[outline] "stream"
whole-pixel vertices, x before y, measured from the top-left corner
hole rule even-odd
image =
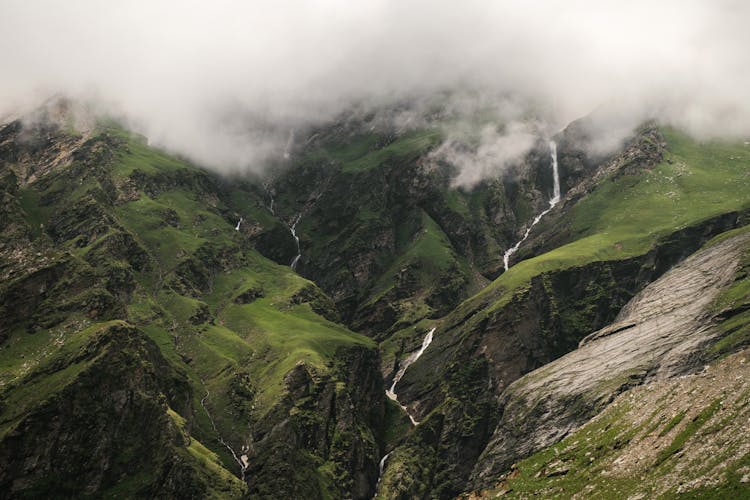
[[[235,461],[236,461],[240,468],[241,479],[245,482],[245,473],[249,466],[249,459],[248,457],[249,447],[244,445],[241,450],[241,455],[238,456],[234,449],[226,442],[220,434],[210,412],[206,407],[205,402],[210,394],[208,389],[206,389],[206,395],[201,399],[200,403],[209,419],[214,430],[217,436],[217,440],[230,452]]]
[[[424,337],[420,349],[411,354],[404,359],[399,369],[393,379],[391,387],[385,391],[387,397],[396,402],[403,410],[407,415],[414,426],[419,425],[419,422],[412,416],[407,407],[399,402],[397,395],[395,391],[397,385],[404,375],[408,367],[418,360],[432,342],[434,333],[436,329],[434,326]],[[384,471],[386,463],[392,452],[392,451],[382,457],[379,463],[379,474],[376,486],[376,493]]]
[[[411,422],[415,426],[419,424],[409,412],[408,408],[399,402],[396,391],[396,386],[404,375],[408,367],[418,360],[430,344],[431,344],[436,328],[432,328],[426,335],[419,350],[416,351],[404,359],[398,371],[394,377],[391,387],[386,392],[387,397],[399,404],[409,417]]]
[[[554,182],[553,191],[553,196],[549,201],[549,207],[534,218],[531,224],[526,230],[524,236],[510,248],[505,252],[503,258],[505,271],[509,270],[509,261],[511,256],[518,250],[520,246],[528,237],[533,227],[560,201],[561,197],[559,174],[556,142],[550,141],[549,143]]]

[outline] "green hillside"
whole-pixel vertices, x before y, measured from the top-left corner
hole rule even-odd
[[[53,401],[66,397],[66,388],[78,387],[77,399],[102,389],[95,382],[89,390],[83,378],[99,376],[97,360],[106,356],[109,339],[124,330],[145,347],[150,358],[135,350],[125,362],[157,370],[156,376],[180,379],[178,396],[167,382],[141,390],[162,424],[176,438],[168,447],[184,462],[187,490],[166,491],[158,463],[123,482],[118,468],[107,465],[106,453],[93,464],[83,455],[77,467],[101,472],[81,487],[124,495],[165,494],[236,497],[247,489],[238,479],[240,467],[229,450],[248,449],[248,461],[267,485],[284,490],[352,487],[352,471],[344,461],[348,451],[333,456],[330,451],[364,440],[364,457],[377,474],[378,413],[383,411],[382,391],[360,391],[350,385],[350,377],[377,374],[377,365],[365,361],[375,356],[375,343],[335,322],[337,315],[333,303],[311,282],[260,255],[251,245],[251,237],[271,225],[260,200],[245,205],[240,231],[234,229],[239,216],[224,202],[237,197],[204,171],[155,149],[118,128],[102,127],[89,136],[71,136],[65,131],[44,130],[61,149],[70,148],[73,159],[39,173],[34,151],[20,162],[2,165],[11,216],[3,226],[4,236],[25,247],[30,257],[16,260],[6,244],[2,270],[11,276],[2,285],[4,315],[0,407],[0,440],[18,456],[4,458],[17,464],[19,456],[47,455],[29,439],[58,439],[55,428],[39,432],[38,437],[17,434]],[[290,435],[307,432],[311,422],[332,426],[339,410],[318,414],[320,405],[331,406],[331,399],[354,405],[354,414],[338,426],[348,437],[306,449],[276,450],[277,442],[263,442],[270,428],[297,412],[305,411],[288,424]],[[35,468],[16,476],[0,475],[0,482],[21,494],[42,494],[40,478],[45,468]],[[310,378],[300,394],[289,374],[301,370]],[[25,144],[13,141],[13,130],[5,129],[6,147],[23,151]],[[292,468],[290,457],[270,466],[281,452],[300,455],[302,461]],[[299,484],[278,483],[285,473],[300,477]],[[26,290],[41,283],[40,295],[25,296]],[[59,418],[72,418],[73,408],[64,408]],[[102,416],[115,410],[103,405]],[[147,453],[142,446],[128,453]]]
[[[560,486],[562,492],[580,491],[581,479],[600,470],[583,468],[551,482],[527,474],[550,470],[551,452],[567,453],[569,440],[534,453],[516,473],[503,470],[487,451],[503,421],[508,388],[527,374],[576,350],[582,338],[613,323],[627,301],[716,236],[746,225],[750,211],[750,146],[742,142],[698,142],[674,129],[645,124],[620,149],[605,156],[590,156],[572,125],[557,136],[563,199],[533,230],[509,270],[503,273],[503,252],[522,236],[533,216],[548,207],[551,178],[549,150],[541,139],[517,166],[468,190],[451,185],[457,168],[430,155],[444,138],[440,121],[409,131],[382,130],[370,118],[357,116],[304,131],[269,177],[219,176],[161,150],[109,121],[81,133],[45,120],[30,126],[17,121],[0,128],[0,279],[0,486],[16,497],[49,496],[57,490],[68,496],[266,498],[450,498],[473,489],[500,494],[504,479],[522,494]],[[719,333],[695,363],[711,363],[748,345],[745,264],[706,316]],[[385,398],[384,389],[433,327],[435,339],[398,381],[398,401],[420,425],[413,426],[401,406]],[[296,222],[301,258],[295,272],[288,265],[298,252],[289,227]],[[602,429],[602,446],[611,448],[612,433]],[[381,478],[378,462],[391,451]],[[477,138],[465,130],[466,148]],[[633,379],[622,390],[646,381]]]
[[[642,287],[717,234],[747,222],[750,209],[750,146],[740,142],[698,142],[673,129],[645,128],[622,154],[607,161],[582,195],[562,202],[533,232],[528,247],[545,246],[545,240],[554,241],[555,248],[517,263],[477,294],[463,302],[441,320],[433,345],[407,372],[400,385],[407,401],[415,401],[419,409],[420,429],[403,443],[403,453],[396,453],[384,477],[384,498],[428,488],[446,496],[458,494],[471,469],[448,457],[463,456],[465,462],[475,460],[501,415],[496,398],[516,378],[576,348],[581,338],[613,321],[620,308]],[[713,352],[729,352],[747,343],[741,315],[725,327],[733,334]],[[385,342],[384,360],[389,360],[394,347]],[[425,462],[414,461],[415,456],[425,456]],[[441,477],[439,484],[432,477]]]

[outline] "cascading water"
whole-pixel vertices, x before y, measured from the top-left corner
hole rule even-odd
[[[276,215],[274,206],[274,202],[275,202],[273,194],[270,187],[268,183],[263,183],[262,185],[264,190],[269,197],[269,203],[268,207],[267,207],[270,213],[275,216]]]
[[[505,272],[509,269],[509,261],[511,256],[518,250],[520,246],[528,237],[532,229],[561,199],[561,195],[556,144],[554,141],[550,141],[549,143],[553,173],[553,196],[549,202],[549,207],[535,217],[522,238],[504,253],[503,259]]]
[[[411,423],[415,426],[420,425],[409,412],[408,408],[399,402],[395,389],[398,383],[404,375],[408,367],[420,358],[432,341],[436,328],[431,328],[423,339],[420,349],[416,351],[404,359],[399,369],[393,379],[391,387],[385,391],[388,398],[396,402],[404,411],[409,417]],[[385,467],[387,461],[392,452],[389,452],[380,459],[379,466],[379,473],[378,480],[376,484],[376,491],[382,477]]]
[[[401,404],[398,399],[395,389],[398,383],[404,375],[408,367],[416,361],[424,352],[431,343],[436,328],[432,328],[426,335],[423,340],[421,348],[404,359],[399,370],[394,377],[390,389],[386,390],[387,397],[399,404],[409,417],[411,422],[415,426],[419,424],[409,412],[407,407]]]
[[[291,225],[288,225],[290,232],[295,241],[297,252],[296,256],[293,259],[290,264],[291,270],[296,270],[297,265],[301,257],[301,253],[299,237],[296,232],[296,227],[302,217],[302,213],[299,213]],[[274,198],[271,190],[268,184],[264,182],[263,187],[269,197],[269,206],[267,207],[270,213],[275,216],[276,214],[274,207]],[[291,134],[290,141],[293,139],[293,130],[289,133]],[[236,229],[239,230],[239,222]]]
[[[289,226],[290,231],[295,241],[297,250],[297,254],[292,261],[290,265],[291,269],[296,271],[296,267],[300,258],[301,258],[301,253],[299,239],[298,235],[296,233],[296,227],[299,222],[301,218],[301,213],[296,218],[292,225]]]
[[[238,231],[240,230],[240,226],[244,219],[241,216],[235,228],[236,231]]]
[[[293,144],[294,140],[294,133],[295,135],[294,129],[290,129],[288,139],[283,152],[283,157],[286,161],[290,158],[291,148]]]
[[[227,443],[219,433],[219,432],[212,416],[205,404],[205,402],[208,398],[210,394],[207,388],[206,390],[206,394],[200,401],[201,406],[208,417],[219,442],[221,444],[228,449],[236,463],[239,465],[240,469],[241,478],[244,482],[246,472],[249,466],[249,459],[248,455],[250,451],[249,446],[243,444],[239,457],[233,448]]]
[[[554,141],[550,141],[549,144],[551,155],[552,164],[553,170],[553,177],[554,181],[553,190],[553,198],[549,201],[552,208],[560,201],[561,197],[560,183],[558,166],[557,149],[556,143]]]
[[[379,474],[378,479],[376,483],[376,493],[379,484],[382,478],[383,473],[385,468],[385,465],[392,452],[388,453],[382,457],[379,463]]]

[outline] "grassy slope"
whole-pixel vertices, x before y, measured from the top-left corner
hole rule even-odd
[[[710,353],[719,356],[729,352],[734,352],[739,348],[750,344],[750,248],[743,254],[738,271],[735,275],[735,279],[731,286],[724,290],[714,304],[715,311],[724,319],[719,326],[725,335],[719,342],[710,347]],[[741,232],[750,232],[750,226],[743,227],[726,233],[711,241],[715,242],[719,240]]]
[[[684,489],[697,497],[728,495],[734,497],[744,489],[739,480],[750,468],[747,454],[726,451],[743,447],[735,443],[725,450],[720,443],[731,441],[732,436],[715,436],[725,426],[740,425],[747,405],[745,397],[736,398],[735,406],[720,412],[722,399],[703,398],[698,402],[681,399],[686,407],[671,408],[663,402],[669,400],[674,407],[675,394],[703,392],[705,380],[690,379],[655,389],[663,392],[656,408],[641,401],[640,389],[619,398],[616,404],[559,443],[524,460],[498,483],[498,488],[482,492],[482,496],[569,498],[576,494],[591,498],[625,497],[642,493],[649,497],[672,498],[678,496],[679,484],[687,483]],[[625,176],[605,181],[572,209],[569,215],[577,240],[540,256],[518,263],[479,294],[463,304],[462,308],[495,297],[490,309],[501,307],[534,276],[546,271],[579,265],[598,260],[615,260],[645,253],[662,236],[720,214],[750,207],[750,146],[742,143],[711,142],[699,143],[675,130],[663,130],[668,146],[668,153],[663,163],[637,176]],[[720,356],[750,344],[750,315],[747,309],[750,298],[750,253],[746,253],[731,287],[724,290],[714,305],[715,310],[724,314],[718,326],[726,336],[710,348],[710,353]],[[638,470],[623,472],[621,463],[631,441],[633,447],[648,446],[647,459],[638,458]],[[715,460],[704,463],[691,452],[684,458],[682,449],[699,448],[703,443],[719,443]],[[743,376],[735,376],[737,366],[744,366],[747,351],[730,362],[733,368],[723,368],[733,380],[740,381]],[[717,236],[709,245],[750,228],[746,226]],[[743,389],[718,386],[722,394],[741,394]],[[722,459],[730,465],[718,475]],[[716,377],[710,384],[717,386]]]
[[[159,190],[159,194],[151,197],[141,190],[139,199],[118,205],[112,214],[122,230],[129,232],[147,250],[152,268],[136,274],[137,286],[127,310],[128,320],[141,328],[154,340],[170,364],[186,372],[194,388],[196,415],[175,415],[176,420],[188,418],[198,426],[192,428],[194,446],[188,450],[193,456],[217,452],[227,469],[234,471],[237,466],[220,444],[210,422],[200,406],[200,400],[209,390],[211,395],[206,402],[223,437],[239,448],[242,424],[236,430],[228,394],[229,386],[236,373],[249,371],[256,393],[253,408],[256,419],[265,414],[282,395],[284,375],[299,362],[306,362],[321,373],[326,373],[336,348],[357,344],[375,347],[373,342],[319,316],[305,303],[291,304],[292,295],[313,285],[284,266],[276,265],[247,246],[232,222],[222,217],[222,201],[205,199],[192,185],[182,186],[178,183]],[[30,335],[21,328],[13,332],[0,353],[0,390],[7,389],[5,401],[24,400],[24,405],[14,405],[13,415],[49,396],[74,377],[75,365],[61,372],[42,376],[28,386],[12,384],[34,372],[41,373],[47,361],[56,359],[69,349],[74,349],[89,330],[100,328],[102,324],[73,314],[66,323],[52,329],[41,329]],[[119,150],[111,170],[112,178],[117,184],[136,172],[146,176],[175,175],[179,176],[204,175],[196,168],[150,147],[120,130],[108,132],[126,140],[126,147]],[[184,295],[169,285],[178,265],[206,246],[226,251],[230,267],[214,275],[211,292],[203,295]],[[35,229],[46,223],[55,207],[36,205],[40,197],[55,192],[66,193],[63,203],[73,204],[89,197],[100,185],[93,176],[83,177],[71,193],[63,174],[40,193],[34,185],[22,190],[21,199],[29,224]],[[66,251],[83,260],[96,243],[118,229],[110,228],[91,244],[78,248],[74,241],[66,242]],[[236,296],[255,286],[262,287],[264,297],[249,304],[234,304]],[[203,306],[209,309],[209,317],[202,321],[192,318]],[[176,213],[178,222],[165,223],[166,213]],[[74,335],[69,331],[88,327]],[[213,451],[203,453],[204,444]]]
[[[196,375],[211,393],[209,404],[217,409],[228,403],[221,394],[226,391],[231,374],[247,367],[260,395],[256,401],[259,418],[279,399],[283,385],[283,376],[301,360],[324,372],[337,347],[359,343],[373,346],[371,341],[313,313],[307,304],[291,306],[289,302],[293,294],[312,284],[285,267],[272,263],[250,248],[241,251],[242,267],[215,275],[211,292],[197,299],[166,290],[152,298],[143,296],[131,308],[151,308],[167,314],[161,328],[150,324],[149,330],[156,339],[176,335],[165,331],[175,321],[182,353],[194,359],[191,365]],[[144,196],[117,209],[123,224],[140,238],[157,260],[164,274],[169,273],[179,260],[179,255],[188,255],[207,243],[235,249],[242,248],[241,236],[234,230],[233,221],[227,221],[193,194],[177,188],[161,194],[154,199]],[[146,171],[160,168],[164,160],[161,153],[147,148],[143,145],[130,143],[131,152]],[[201,304],[207,304],[217,323],[193,325],[190,320]],[[245,305],[233,303],[236,296],[253,287],[262,287],[264,297]],[[175,210],[180,218],[179,227],[164,227],[159,214],[167,209]],[[129,173],[134,159],[126,155],[118,172]],[[217,424],[221,425],[223,418],[217,415]]]
[[[456,254],[448,238],[437,223],[426,213],[422,211],[419,229],[404,242],[388,268],[381,274],[371,289],[369,297],[362,307],[372,305],[384,298],[390,292],[396,293],[398,273],[403,269],[409,269],[409,276],[418,292],[399,304],[400,315],[393,328],[398,329],[400,325],[409,325],[432,314],[434,310],[425,300],[448,279],[446,273],[459,270],[468,275],[468,267]]]
[[[574,206],[568,216],[571,220],[575,241],[539,256],[518,263],[478,294],[463,304],[462,309],[476,302],[497,296],[493,308],[499,308],[509,300],[513,292],[527,284],[532,277],[547,271],[567,268],[595,261],[621,259],[645,253],[661,237],[716,215],[750,207],[750,147],[740,142],[733,143],[719,142],[699,143],[677,131],[668,129],[663,131],[667,142],[668,154],[661,164],[636,176],[622,176],[604,181],[589,195]]]
[[[442,135],[440,131],[433,129],[411,131],[387,145],[381,146],[383,139],[379,134],[375,133],[350,137],[344,140],[337,139],[329,141],[322,147],[307,155],[307,161],[318,162],[330,160],[340,164],[342,171],[352,173],[361,172],[375,168],[385,163],[396,162],[413,161],[440,142]]]
[[[565,217],[574,239],[571,243],[517,264],[479,293],[460,304],[458,308],[444,319],[445,323],[457,325],[456,334],[462,335],[485,318],[508,303],[514,294],[524,289],[533,277],[545,272],[568,268],[597,261],[618,260],[646,253],[659,239],[678,230],[723,213],[744,209],[750,206],[750,147],[741,143],[698,143],[675,130],[663,130],[669,150],[662,163],[637,175],[625,175],[606,179],[574,206]],[[745,311],[725,323],[730,333],[724,343],[739,346],[747,343],[747,320]],[[402,334],[398,334],[382,348],[384,361],[391,359]],[[734,290],[744,290],[745,282],[738,282]],[[733,295],[726,300],[734,305],[737,298]],[[434,413],[442,415],[442,407],[438,406]],[[545,230],[543,222],[538,229]]]
[[[432,130],[425,131],[415,131],[408,134],[385,147],[360,156],[354,156],[358,153],[362,153],[361,149],[356,150],[355,154],[347,155],[342,169],[347,172],[354,172],[372,169],[384,163],[392,161],[413,161],[440,142],[441,138],[440,132]]]
[[[485,190],[466,192],[449,188],[447,172],[426,173],[415,167],[419,159],[440,142],[442,135],[438,129],[412,130],[395,139],[373,133],[342,138],[338,133],[327,137],[297,160],[294,175],[282,176],[277,183],[276,204],[278,210],[287,212],[287,218],[300,209],[299,202],[320,186],[320,177],[331,176],[330,182],[322,184],[320,201],[309,203],[298,227],[303,249],[303,273],[311,271],[304,266],[305,260],[325,269],[319,278],[321,285],[335,291],[343,290],[347,301],[343,307],[355,307],[353,324],[376,336],[385,336],[424,318],[442,314],[462,298],[479,289],[478,273],[454,247],[445,228],[486,223],[484,210]],[[410,193],[410,184],[427,183],[422,200]],[[487,234],[487,246],[497,246],[492,236]],[[326,268],[331,261],[342,262],[341,266]],[[357,292],[350,291],[353,283]],[[438,215],[446,220],[438,222]]]

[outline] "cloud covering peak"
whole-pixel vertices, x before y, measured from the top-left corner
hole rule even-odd
[[[606,108],[618,126],[655,118],[676,124],[699,136],[750,135],[750,32],[744,24],[750,17],[750,3],[736,0],[536,0],[462,1],[332,0],[180,1],[6,0],[1,4],[0,115],[38,103],[55,92],[94,98],[125,115],[137,129],[163,146],[220,169],[259,169],[262,161],[284,144],[290,128],[331,118],[353,102],[383,101],[467,86],[497,95],[513,95],[539,106],[552,131],[595,109]]]

